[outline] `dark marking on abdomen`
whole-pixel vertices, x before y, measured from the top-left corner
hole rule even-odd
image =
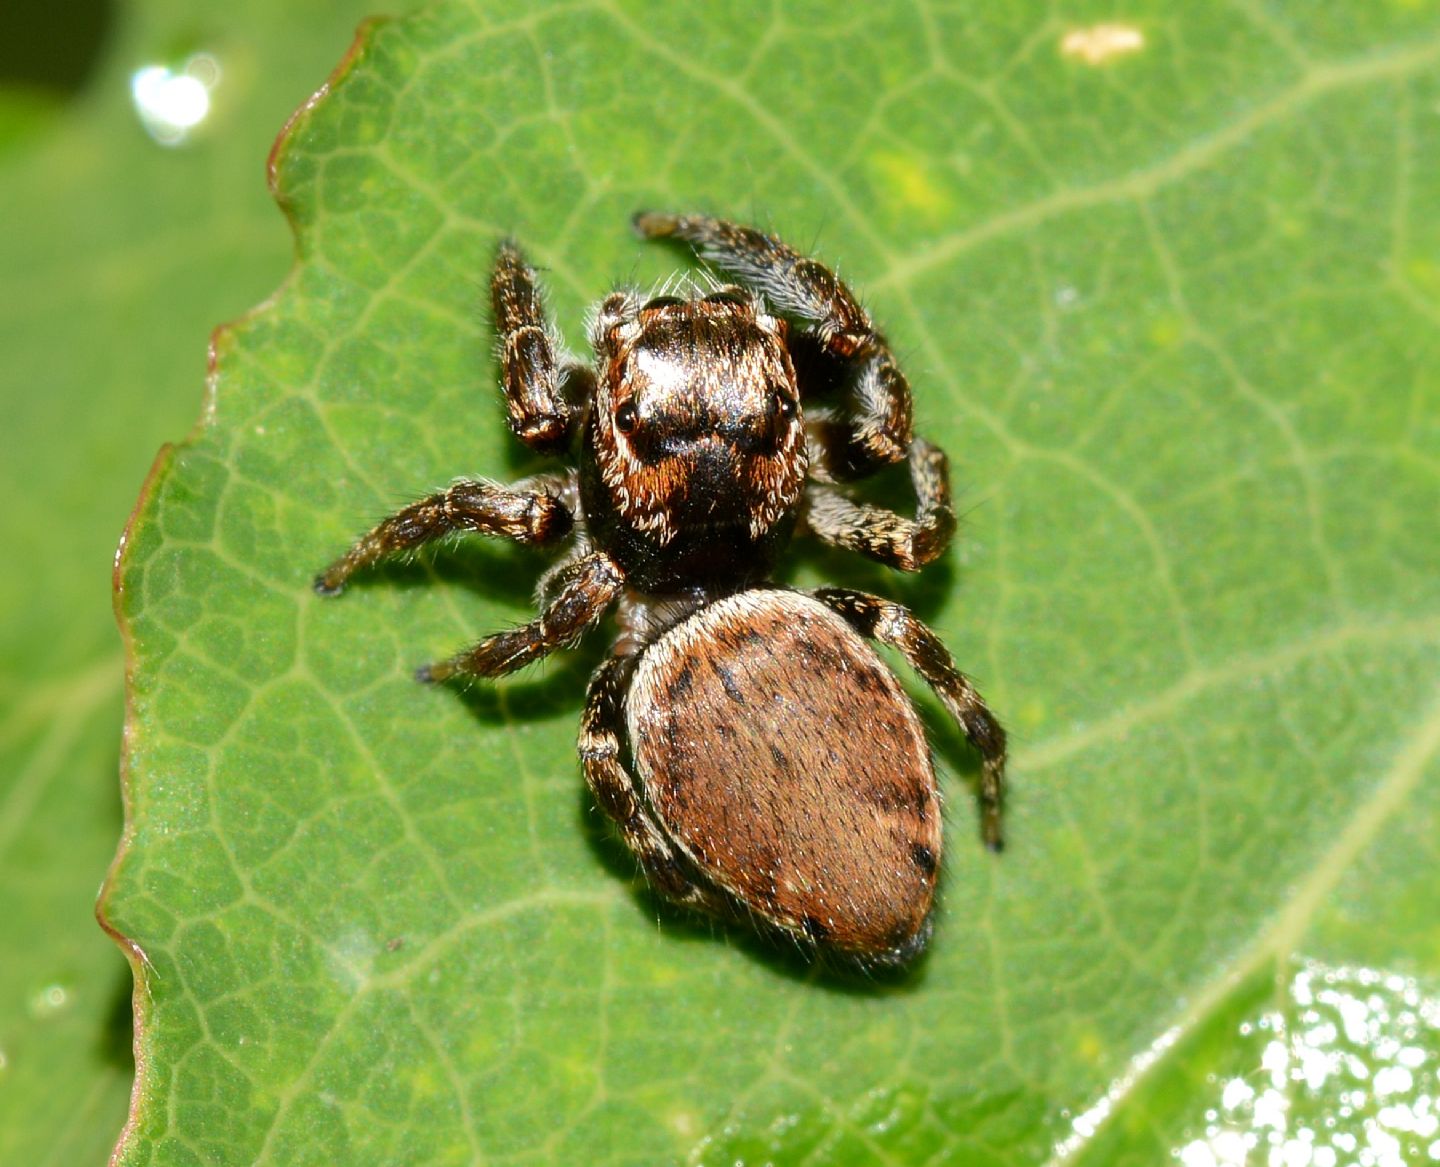
[[[721,683],[730,699],[739,704],[745,704],[745,697],[732,671],[727,665],[715,664],[714,669]]]
[[[693,674],[691,665],[687,662],[670,684],[667,691],[671,702],[678,702],[690,692],[692,686]]]

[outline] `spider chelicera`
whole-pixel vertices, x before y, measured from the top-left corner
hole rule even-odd
[[[589,329],[594,367],[570,359],[546,316],[535,272],[510,240],[499,247],[491,286],[510,428],[532,450],[575,456],[575,468],[506,485],[463,479],[383,520],[316,578],[319,593],[337,594],[357,569],[459,531],[567,548],[539,585],[539,617],[418,671],[421,681],[503,676],[574,642],[614,607],[620,635],[589,683],[578,747],[586,782],[662,897],[724,918],[748,917],[763,930],[868,965],[903,965],[926,945],[943,839],[931,752],[912,702],[867,641],[890,645],[929,684],[981,756],[981,836],[999,850],[1005,733],[934,633],[899,603],[849,589],[792,590],[769,581],[778,555],[797,531],[909,572],[940,556],[955,530],[944,452],[913,433],[910,388],[887,343],[844,283],[820,264],[761,231],[711,217],[642,212],[633,221],[642,237],[680,239],[733,283],[645,299],[633,290],[616,290],[599,302]],[[906,461],[916,498],[913,518],[851,498],[843,485]]]

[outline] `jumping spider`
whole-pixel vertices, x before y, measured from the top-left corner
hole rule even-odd
[[[589,327],[594,369],[570,359],[545,315],[535,273],[512,241],[500,245],[491,285],[510,427],[528,447],[551,454],[576,448],[578,468],[504,485],[465,479],[384,519],[316,579],[319,593],[337,594],[354,572],[390,554],[465,530],[570,549],[539,583],[540,617],[418,671],[421,681],[502,676],[577,640],[614,604],[621,633],[589,684],[578,744],[586,782],[662,897],[722,917],[750,916],[761,929],[867,965],[901,965],[924,948],[941,852],[941,815],[930,752],[915,708],[866,639],[892,646],[932,688],[984,759],[980,787],[983,840],[998,850],[1006,735],[935,635],[902,605],[838,587],[801,593],[769,582],[775,560],[797,528],[893,567],[916,571],[944,551],[955,528],[944,452],[912,434],[910,389],[889,348],[845,284],[823,266],[760,231],[709,217],[642,213],[633,222],[640,236],[678,238],[736,284],[644,299],[630,289],[603,298]],[[917,501],[914,519],[853,500],[836,486],[906,460]]]

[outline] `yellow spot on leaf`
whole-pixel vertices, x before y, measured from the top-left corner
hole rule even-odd
[[[1440,266],[1435,261],[1417,256],[1406,263],[1404,269],[1406,277],[1412,286],[1431,297],[1440,297]]]
[[[1178,316],[1168,314],[1158,317],[1150,323],[1148,330],[1149,339],[1154,346],[1161,349],[1174,349],[1184,338],[1186,329],[1184,323]]]
[[[1078,1035],[1077,1046],[1077,1054],[1085,1062],[1091,1064],[1099,1064],[1106,1051],[1106,1046],[1094,1031],[1088,1030]]]
[[[1046,702],[1036,699],[1031,699],[1023,704],[1016,715],[1019,723],[1032,728],[1037,728],[1045,724],[1050,714],[1049,708]]]
[[[872,155],[871,163],[877,174],[883,194],[900,208],[930,216],[939,216],[950,209],[950,198],[935,182],[919,159],[899,152],[887,151]]]

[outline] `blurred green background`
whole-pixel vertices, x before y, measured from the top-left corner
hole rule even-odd
[[[265,187],[264,159],[281,125],[338,63],[374,0],[243,0],[239,3],[145,0],[126,3],[7,0],[0,8],[0,486],[8,503],[0,513],[0,890],[0,1164],[103,1163],[124,1120],[131,1076],[128,968],[93,919],[93,899],[115,848],[122,821],[116,773],[122,712],[122,651],[110,607],[110,565],[124,524],[159,445],[184,436],[202,408],[206,338],[214,325],[243,313],[273,291],[290,268],[291,233]],[[189,74],[206,92],[209,113],[182,141],[164,144],[141,122],[133,86],[147,67],[152,86]],[[184,82],[169,95],[194,100],[197,85]]]

